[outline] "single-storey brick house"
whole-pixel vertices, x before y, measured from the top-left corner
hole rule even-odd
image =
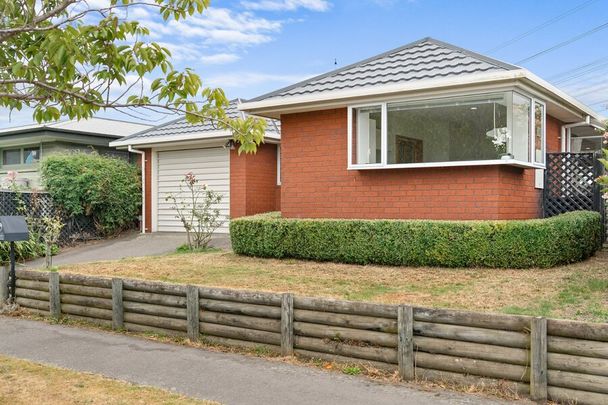
[[[265,143],[260,146],[256,154],[239,154],[231,140],[232,136],[230,131],[218,129],[208,123],[194,125],[187,122],[184,117],[112,142],[111,146],[137,153],[146,157],[140,161],[144,175],[143,188],[143,209],[144,215],[142,228],[147,232],[180,232],[184,230],[171,201],[165,201],[168,194],[179,196],[180,184],[186,173],[191,172],[203,183],[223,196],[219,208],[225,219],[280,209],[280,180],[278,176],[280,133],[279,122],[272,120],[267,120]],[[235,118],[244,114],[238,110],[237,106],[240,100],[234,99],[226,110],[228,117]],[[228,220],[217,232],[222,233],[228,232]]]
[[[569,151],[581,147],[581,137],[586,136],[588,148],[599,142],[594,131],[602,126],[601,118],[593,110],[523,68],[495,60],[431,38],[426,38],[354,64],[247,101],[238,107],[248,113],[281,121],[281,209],[283,217],[459,219],[500,219],[535,218],[541,215],[541,201],[546,152]]]

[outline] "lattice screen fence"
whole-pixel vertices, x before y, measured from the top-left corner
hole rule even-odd
[[[78,241],[96,239],[98,236],[95,225],[90,217],[85,216],[69,217],[60,213],[54,205],[51,197],[48,193],[38,192],[33,193],[29,192],[16,193],[11,191],[0,190],[0,215],[24,215],[19,206],[24,206],[26,211],[38,217],[47,216],[52,216],[58,213],[63,220],[64,224],[59,241],[59,245],[68,245]]]

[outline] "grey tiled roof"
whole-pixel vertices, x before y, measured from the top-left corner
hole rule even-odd
[[[194,138],[204,137],[204,134],[219,131],[211,122],[205,122],[197,124],[188,123],[184,117],[180,118],[121,139],[120,142],[137,139],[138,141],[149,138],[154,142],[159,137],[192,134]],[[238,110],[238,104],[242,101],[239,99],[230,100],[229,106],[225,110],[228,117],[232,119],[246,116],[247,114]],[[266,136],[278,139],[280,138],[280,124],[277,120],[267,119]]]
[[[519,69],[519,67],[501,62],[449,44],[430,38],[423,39],[320,76],[314,77],[288,87],[248,100],[249,102],[270,99],[280,99],[295,96],[382,85],[393,84],[487,72]]]

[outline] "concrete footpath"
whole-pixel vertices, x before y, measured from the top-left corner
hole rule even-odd
[[[81,371],[91,372],[134,383],[164,388],[197,398],[217,401],[226,404],[333,404],[337,405],[374,404],[498,404],[507,402],[490,399],[485,397],[446,391],[424,391],[412,385],[394,385],[377,383],[363,377],[356,377],[242,355],[216,352],[156,342],[149,340],[101,331],[88,330],[0,316],[0,354]]]

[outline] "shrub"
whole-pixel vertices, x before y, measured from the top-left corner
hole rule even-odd
[[[221,217],[220,209],[218,207],[222,200],[222,195],[212,190],[205,184],[200,183],[193,173],[189,171],[180,182],[179,187],[179,192],[176,194],[169,194],[164,201],[171,201],[173,205],[172,208],[177,212],[176,218],[180,220],[187,234],[187,246],[192,251],[207,247],[215,231],[223,225],[224,221]]]
[[[582,260],[590,256],[600,247],[602,230],[601,217],[597,212],[579,211],[544,219],[501,221],[442,221],[420,220],[350,220],[328,219],[282,219],[278,213],[265,214],[233,220],[230,225],[232,246],[235,253],[253,256],[277,258],[292,258],[360,264],[372,264],[410,266],[477,267],[523,268],[548,267]]]
[[[44,255],[46,249],[45,244],[38,239],[37,235],[30,234],[30,237],[28,241],[15,242],[15,253],[16,261],[23,261],[36,258]],[[8,264],[10,257],[10,242],[0,242],[0,265]]]
[[[71,153],[50,156],[43,160],[41,167],[41,173],[44,186],[51,195],[54,201],[67,216],[75,216],[82,215],[91,216],[99,231],[106,235],[118,232],[132,225],[139,214],[141,203],[141,182],[138,168],[124,160],[110,157],[102,156],[95,153]]]

